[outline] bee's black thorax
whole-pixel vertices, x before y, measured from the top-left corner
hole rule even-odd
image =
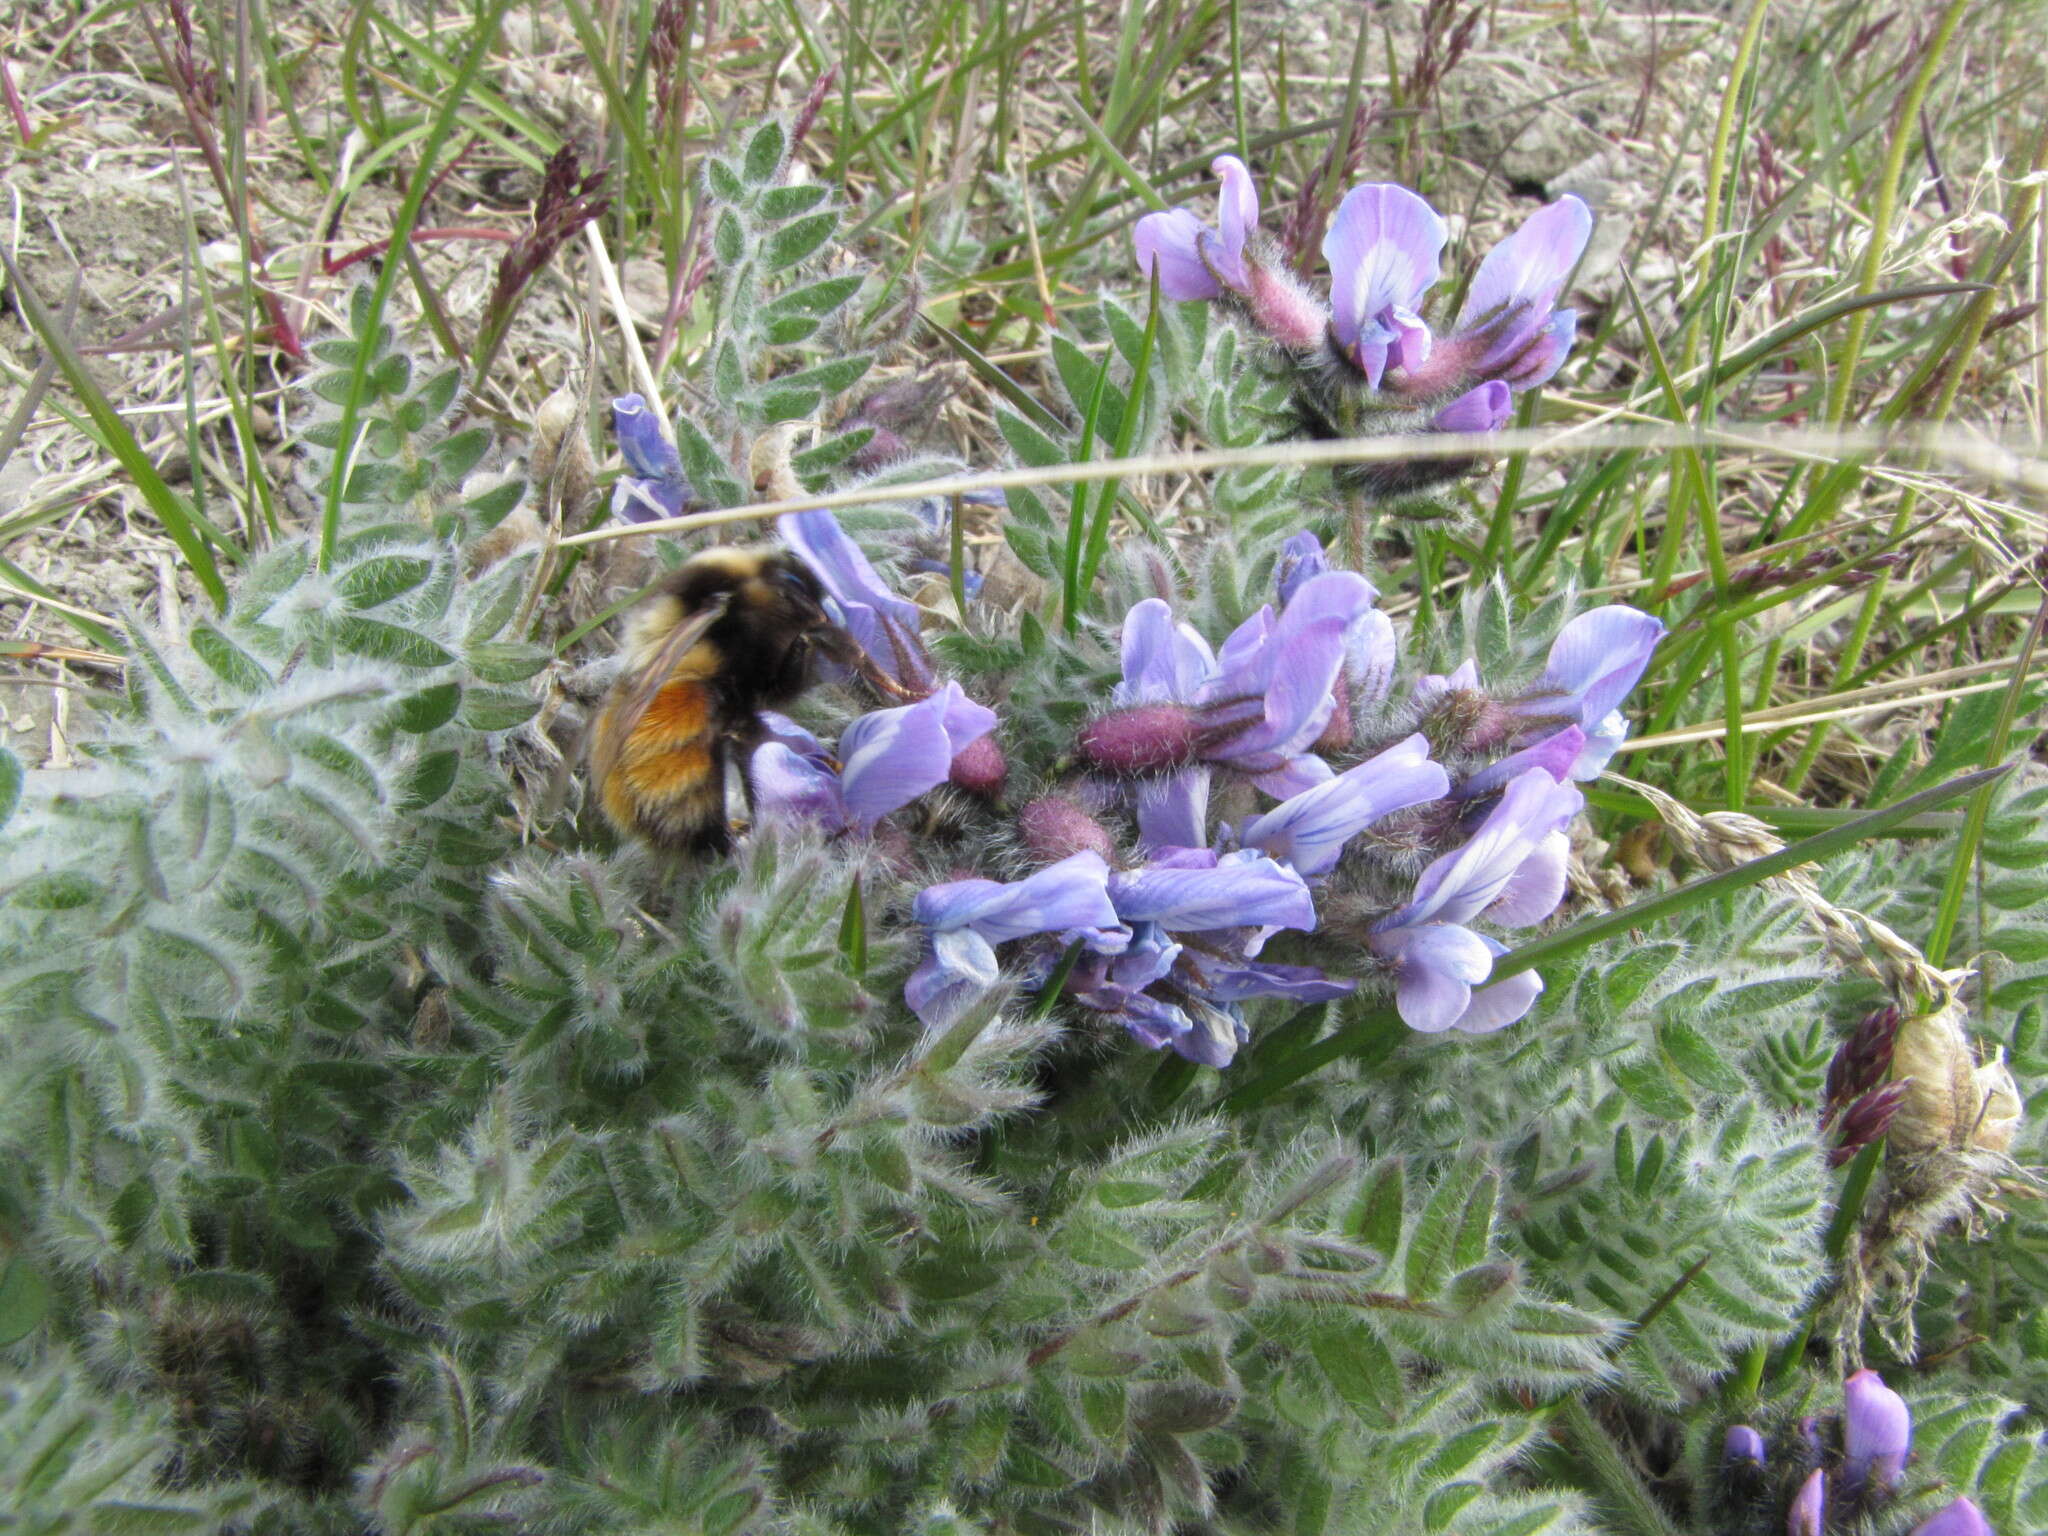
[[[722,602],[725,610],[706,632],[704,643],[716,653],[717,663],[708,679],[729,719],[750,719],[756,708],[791,702],[807,685],[818,633],[828,626],[821,586],[801,562],[782,552],[757,553],[735,549],[713,549],[697,555],[669,579],[668,587],[686,616]]]

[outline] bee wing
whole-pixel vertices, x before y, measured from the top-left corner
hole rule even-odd
[[[703,639],[712,625],[726,612],[726,603],[723,598],[678,624],[650,661],[632,676],[621,679],[586,732],[582,754],[588,766],[588,781],[595,787],[603,784],[615,766],[624,743],[684,657]]]

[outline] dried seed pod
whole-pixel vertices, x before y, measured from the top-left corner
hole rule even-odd
[[[534,415],[529,465],[534,481],[540,485],[546,485],[553,473],[561,448],[578,419],[581,396],[571,381],[566,381],[540,403]]]
[[[2020,1127],[2023,1111],[2023,1102],[2015,1080],[2001,1054],[1977,1067],[1973,1073],[1973,1084],[1978,1100],[1978,1111],[1969,1136],[1969,1144],[1974,1150],[1998,1154],[2009,1153]]]
[[[1977,1063],[1960,1021],[1962,1008],[1950,997],[1931,1012],[1901,1017],[1892,1056],[1890,1080],[1908,1085],[1889,1129],[1890,1147],[1897,1153],[1910,1155],[1968,1147],[1976,1130],[1985,1097],[1976,1080]]]

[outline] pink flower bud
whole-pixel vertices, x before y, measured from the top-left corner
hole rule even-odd
[[[1330,316],[1326,308],[1277,261],[1270,263],[1256,258],[1248,262],[1249,289],[1245,305],[1255,324],[1275,341],[1301,351],[1321,347]]]
[[[1310,747],[1311,751],[1318,754],[1340,753],[1352,746],[1355,736],[1355,725],[1352,714],[1348,679],[1340,672],[1333,682],[1334,707],[1328,723],[1321,734]]]
[[[1018,832],[1033,862],[1050,865],[1079,852],[1093,851],[1109,863],[1115,862],[1115,843],[1108,830],[1073,799],[1063,794],[1041,796],[1027,804],[1018,816]]]
[[[1826,1524],[1827,1484],[1825,1473],[1816,1468],[1804,1482],[1789,1509],[1786,1528],[1789,1536],[1822,1536]]]
[[[1188,765],[1195,760],[1199,731],[1194,711],[1175,703],[1151,703],[1132,706],[1100,717],[1084,727],[1077,741],[1078,752],[1091,766],[1115,775],[1139,775],[1163,771]]]
[[[949,780],[954,786],[982,797],[991,798],[1000,793],[1006,779],[1007,765],[1003,752],[992,736],[985,735],[967,745],[954,755],[950,763]]]

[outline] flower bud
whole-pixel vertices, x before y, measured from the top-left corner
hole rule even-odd
[[[1980,1508],[1968,1497],[1961,1497],[1950,1503],[1914,1529],[1910,1536],[1995,1536],[1992,1528]]]
[[[1827,1488],[1825,1473],[1816,1468],[1802,1485],[1789,1510],[1786,1527],[1787,1536],[1822,1536],[1825,1527]]]
[[[1830,1166],[1840,1166],[1848,1161],[1863,1147],[1885,1136],[1908,1090],[1908,1084],[1890,1083],[1873,1089],[1856,1099],[1841,1115],[1838,1144],[1827,1154]]]
[[[1117,775],[1139,775],[1164,771],[1189,765],[1196,756],[1199,729],[1195,712],[1184,706],[1171,703],[1139,704],[1101,716],[1084,727],[1076,743],[1081,757],[1095,768]]]
[[[584,428],[585,399],[565,382],[546,398],[536,412],[528,466],[544,512],[559,508],[562,518],[572,521],[577,518],[594,490],[597,470],[595,456]]]
[[[984,735],[963,748],[952,758],[949,771],[949,781],[957,787],[984,798],[992,798],[1000,792],[1006,779],[1007,767],[1005,756],[992,736]]]
[[[581,401],[578,391],[563,383],[543,400],[535,413],[528,466],[536,483],[546,485],[565,439],[578,422]]]
[[[1749,1425],[1736,1425],[1729,1428],[1724,1439],[1722,1478],[1725,1490],[1738,1503],[1749,1503],[1763,1491],[1766,1448],[1763,1436]]]
[[[1901,1478],[1911,1443],[1911,1413],[1903,1399],[1885,1385],[1876,1371],[1864,1368],[1850,1376],[1845,1384],[1844,1481],[1853,1489],[1870,1480],[1886,1490],[1895,1487]]]
[[[1243,302],[1254,323],[1272,339],[1289,348],[1300,350],[1320,349],[1329,319],[1328,310],[1279,262],[1259,259],[1256,255],[1247,262],[1249,290]]]
[[[1864,1016],[1841,1043],[1829,1066],[1826,1082],[1826,1103],[1830,1113],[1839,1111],[1887,1080],[1901,1020],[1899,1009],[1889,1005]]]
[[[1019,813],[1017,825],[1020,838],[1034,862],[1049,865],[1079,852],[1094,852],[1112,864],[1115,859],[1115,843],[1109,831],[1075,800],[1063,794],[1051,794],[1034,799]]]
[[[1353,745],[1356,733],[1351,704],[1351,691],[1348,678],[1341,671],[1334,680],[1332,690],[1334,705],[1329,721],[1320,737],[1312,744],[1310,750],[1318,754],[1342,753]]]
[[[1742,1462],[1762,1467],[1766,1456],[1766,1445],[1760,1433],[1749,1425],[1730,1426],[1724,1440],[1724,1463]]]
[[[1495,750],[1506,741],[1511,727],[1519,727],[1525,723],[1486,693],[1474,688],[1454,688],[1439,695],[1418,724],[1438,758],[1455,754]]]
[[[2011,1145],[2021,1120],[2021,1100],[2004,1061],[1995,1057],[1980,1065],[1962,1027],[1960,1007],[1950,1001],[1932,1012],[1902,1019],[1890,1066],[1890,1079],[1905,1089],[1890,1130],[1890,1147],[1904,1155],[1971,1149],[2000,1153]]]

